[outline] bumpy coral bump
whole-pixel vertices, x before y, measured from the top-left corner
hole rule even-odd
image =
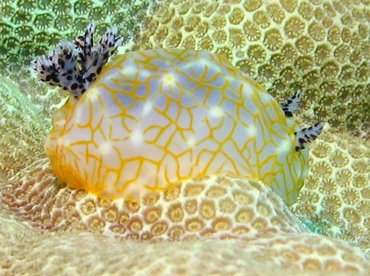
[[[202,176],[221,175],[241,176],[260,180],[269,185],[290,205],[295,201],[307,172],[307,151],[295,151],[297,140],[297,127],[293,121],[286,117],[280,105],[259,85],[233,66],[223,57],[207,52],[178,49],[158,49],[138,51],[122,55],[106,66],[88,90],[76,100],[73,96],[53,117],[53,127],[46,141],[46,148],[55,174],[71,187],[80,188],[104,198],[129,198],[139,199],[143,192],[163,190],[178,182]],[[45,65],[53,74],[65,74],[56,70],[60,64],[70,64],[71,58],[81,63],[81,70],[74,66],[76,79],[84,81],[81,93],[94,78],[89,78],[91,72],[97,73],[119,41],[115,35],[115,30],[107,32],[101,43],[99,50],[92,50],[93,26],[89,25],[85,35],[76,41],[78,55],[64,55],[57,51],[46,60],[42,58],[35,69],[41,71]],[[77,92],[71,86],[74,97]],[[69,81],[61,86],[69,86]],[[295,103],[291,110],[296,109]]]

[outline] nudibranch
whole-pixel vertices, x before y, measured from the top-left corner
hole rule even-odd
[[[307,173],[308,159],[304,144],[313,140],[320,134],[324,123],[318,123],[308,128],[299,129],[291,117],[298,106],[300,97],[299,91],[281,105],[257,83],[231,64],[223,57],[209,52],[186,49],[165,49],[143,50],[120,55],[104,67],[103,66],[122,40],[117,37],[117,29],[110,29],[104,34],[98,46],[93,46],[94,25],[90,23],[84,35],[77,38],[75,43],[64,42],[46,57],[39,57],[32,62],[40,79],[70,91],[72,95],[65,104],[53,117],[52,128],[45,144],[55,175],[71,187],[83,189],[103,198],[116,199],[123,198],[138,199],[144,192],[163,190],[178,182],[199,177],[214,175],[242,176],[251,179],[261,180],[276,192],[290,205],[295,201]]]

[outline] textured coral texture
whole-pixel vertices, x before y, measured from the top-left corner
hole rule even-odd
[[[224,240],[188,241],[168,243],[164,247],[162,243],[150,243],[130,241],[113,241],[105,237],[83,233],[70,233],[42,234],[27,227],[20,223],[6,219],[0,216],[0,222],[3,226],[0,233],[5,238],[0,240],[0,273],[5,275],[36,274],[53,275],[57,274],[70,275],[100,275],[109,273],[115,275],[123,273],[129,275],[200,275],[196,272],[202,271],[202,275],[240,275],[345,275],[363,273],[369,268],[369,264],[360,251],[352,248],[343,243],[307,233],[301,234],[279,234],[273,237],[266,237],[253,241]],[[11,254],[5,249],[12,248]]]
[[[123,200],[105,200],[81,190],[71,190],[58,182],[53,174],[47,159],[41,159],[20,173],[11,183],[1,186],[1,202],[20,219],[37,229],[51,231],[83,229],[90,232],[121,239],[148,240],[180,240],[199,239],[203,237],[213,237],[219,239],[231,238],[250,239],[260,235],[282,232],[292,233],[305,231],[305,229],[291,213],[281,199],[264,184],[259,182],[227,177],[214,177],[194,179],[172,187],[165,192],[157,192],[148,194],[139,201]]]
[[[318,142],[312,145],[310,159],[310,172],[296,204],[292,206],[292,212],[304,221],[312,230],[327,236],[338,238],[349,242],[354,245],[358,246],[370,255],[370,145],[369,140],[365,143],[361,140],[344,133],[338,133],[327,131]]]
[[[62,39],[67,39],[74,38],[84,30],[90,21],[94,21],[97,25],[97,32],[101,33],[106,30],[109,26],[117,26],[125,40],[131,39],[138,31],[147,14],[152,5],[150,0],[139,1],[133,0],[126,1],[120,0],[47,0],[2,0],[0,4],[0,69],[9,68],[24,64],[29,62],[33,56],[44,54],[50,49],[51,45],[56,45]]]
[[[154,15],[142,33],[136,47],[141,48],[176,47],[202,49],[225,55],[230,60],[280,99],[287,98],[295,88],[302,88],[307,120],[313,117],[328,121],[335,127],[339,126],[355,131],[368,129],[370,120],[369,66],[370,42],[369,38],[370,6],[367,0],[325,1],[318,0],[310,1],[284,0],[264,1],[260,0],[242,1],[189,1],[167,1],[161,6],[161,10]]]
[[[51,113],[58,109],[65,102],[66,94],[55,88],[48,89],[45,85],[41,84],[29,79],[29,75],[17,72],[11,78],[6,74],[0,74],[0,112],[1,116],[0,121],[0,179],[7,179],[40,158],[45,156],[44,147],[45,138],[51,125],[50,120]]]
[[[1,131],[0,138],[0,179],[5,180],[26,166],[43,156],[42,150],[44,142],[44,137],[47,133],[48,125],[47,121],[41,113],[42,107],[32,104],[30,98],[26,97],[19,85],[10,79],[0,75],[0,127]]]
[[[149,275],[194,273],[200,269],[204,273],[243,273],[254,271],[263,275],[276,269],[282,273],[298,273],[304,271],[329,272],[333,271],[346,272],[367,272],[370,268],[370,262],[360,249],[351,247],[343,242],[334,240],[309,232],[291,213],[282,200],[263,183],[228,177],[211,177],[188,181],[163,193],[150,194],[137,204],[124,200],[108,201],[99,199],[82,191],[68,189],[56,181],[46,159],[41,159],[17,175],[11,184],[1,187],[0,234],[5,238],[0,239],[0,271],[6,274],[32,272],[54,273],[60,271],[65,263],[69,263],[64,269],[66,273],[111,273],[120,271],[142,273]],[[100,263],[91,269],[91,263]],[[169,244],[158,241],[171,241]]]

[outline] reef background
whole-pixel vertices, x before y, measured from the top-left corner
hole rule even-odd
[[[71,0],[56,1],[2,0],[0,6],[0,153],[0,180],[4,188],[26,174],[29,180],[39,183],[32,177],[43,171],[39,162],[45,155],[43,149],[44,138],[50,127],[51,114],[65,101],[67,94],[37,82],[28,64],[35,55],[43,54],[52,48],[62,39],[71,39],[82,32],[89,21],[95,21],[99,36],[108,26],[117,26],[125,41],[120,53],[130,50],[164,47],[175,47],[201,49],[224,55],[234,64],[264,86],[281,102],[299,87],[303,92],[300,121],[308,124],[320,119],[328,122],[324,135],[311,147],[310,160],[311,172],[297,202],[291,210],[314,232],[348,242],[352,245],[359,246],[368,256],[370,251],[370,186],[369,182],[370,160],[369,128],[370,116],[370,30],[370,4],[368,0],[342,1],[304,0],[248,1],[127,1],[113,0],[109,1]],[[36,244],[47,251],[53,248],[52,244],[62,240],[72,241],[83,235],[94,251],[107,242],[88,234],[97,230],[93,227],[87,229],[82,234],[62,233],[55,236],[40,230],[41,222],[22,220],[19,215],[0,205],[1,218],[0,257],[9,255],[13,248]],[[0,264],[0,272],[16,271],[13,264],[30,270],[28,259],[12,252],[14,258]],[[31,164],[34,168],[33,174],[24,169]],[[29,197],[28,206],[32,206],[33,198]],[[66,245],[65,253],[73,250]],[[53,270],[52,263],[45,271]],[[24,237],[17,244],[18,236]],[[21,190],[26,195],[30,190]],[[129,245],[138,248],[143,245]]]

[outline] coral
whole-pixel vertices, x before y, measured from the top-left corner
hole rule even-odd
[[[93,0],[78,0],[46,1],[42,0],[34,1],[17,0],[15,1],[1,1],[0,6],[0,14],[2,15],[0,21],[0,69],[9,68],[18,68],[30,61],[33,56],[44,53],[50,46],[59,42],[60,37],[67,38],[73,38],[86,27],[87,23],[92,20],[96,23],[98,32],[106,30],[107,26],[116,25],[120,30],[121,34],[126,41],[134,37],[147,15],[147,11],[151,9],[153,5],[151,0],[140,1],[132,0],[128,1],[118,0],[109,1]],[[59,39],[49,39],[53,36],[57,36]],[[117,20],[117,16],[120,16],[121,20]],[[40,39],[40,37],[46,37],[47,39]]]
[[[200,178],[184,182],[180,185],[176,185],[164,192],[151,193],[143,196],[139,202],[127,200],[105,200],[81,190],[71,189],[57,181],[53,174],[47,159],[40,159],[17,175],[15,179],[7,184],[0,187],[0,201],[2,205],[7,207],[18,219],[37,229],[49,231],[71,230],[81,230],[121,239],[148,240],[185,240],[209,237],[220,239],[227,238],[252,239],[259,235],[283,232],[289,233],[300,232],[305,230],[291,214],[281,199],[267,186],[261,182],[249,181],[241,178],[219,177]]]
[[[0,272],[7,274],[20,274],[37,272],[52,273],[62,270],[66,273],[98,275],[104,273],[187,274],[197,271],[226,274],[254,272],[264,274],[274,272],[301,274],[304,270],[319,273],[338,272],[370,272],[370,262],[361,250],[349,246],[343,242],[307,232],[290,212],[281,199],[262,183],[227,177],[213,177],[189,181],[166,192],[146,197],[137,205],[124,201],[106,201],[80,191],[66,188],[56,181],[46,160],[41,159],[17,175],[10,185],[1,186],[0,223]]]
[[[292,212],[308,224],[315,225],[316,231],[324,235],[345,240],[361,248],[370,255],[370,143],[362,139],[351,136],[345,133],[339,133],[332,130],[326,132],[312,145],[310,153],[310,172],[303,188],[298,198],[297,203],[292,206]]]
[[[6,131],[2,132],[0,138],[0,146],[1,150],[0,161],[0,178],[5,180],[44,155],[44,145],[45,137],[51,125],[50,120],[51,114],[62,105],[65,101],[67,94],[55,89],[48,88],[34,79],[30,79],[29,74],[25,71],[18,71],[10,76],[6,76],[0,73],[0,127]]]
[[[43,156],[43,150],[44,138],[50,125],[41,113],[42,108],[33,104],[28,96],[27,98],[21,87],[16,83],[10,79],[0,75],[0,127],[2,131],[0,137],[0,179],[5,180],[36,160]]]
[[[360,251],[352,248],[340,242],[331,240],[312,234],[280,234],[273,237],[266,237],[254,241],[212,240],[190,241],[171,243],[144,243],[132,241],[114,241],[105,237],[82,233],[41,234],[26,228],[21,224],[0,219],[1,224],[0,233],[4,238],[0,240],[0,273],[11,274],[31,274],[42,272],[46,274],[57,274],[61,271],[76,275],[87,274],[91,275],[114,274],[177,275],[192,275],[196,271],[200,271],[204,274],[215,274],[228,275],[232,274],[257,275],[277,274],[282,275],[305,275],[309,272],[319,275],[343,275],[337,273],[369,273],[369,263]]]
[[[192,5],[192,1],[164,1],[140,34],[136,49],[149,49],[165,47],[179,47],[208,50],[217,53],[224,53],[227,58],[260,83],[281,101],[297,88],[301,88],[306,106],[312,111],[304,113],[306,120],[312,120],[312,114],[318,115],[320,120],[326,120],[333,126],[347,129],[355,132],[368,131],[370,119],[369,78],[370,74],[369,65],[370,42],[369,21],[369,6],[363,1],[290,1],[201,1],[196,5]]]

